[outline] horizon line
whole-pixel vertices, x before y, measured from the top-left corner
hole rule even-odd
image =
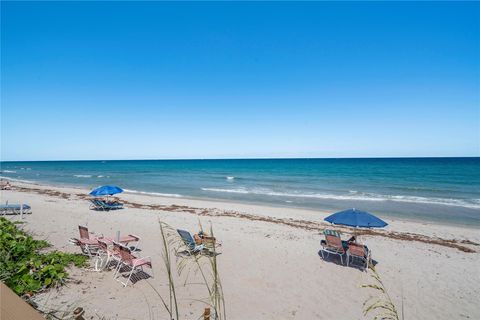
[[[269,158],[269,157],[223,158],[154,158],[132,159],[64,159],[42,160],[0,160],[0,163],[9,162],[70,162],[83,161],[87,162],[98,161],[195,161],[240,160],[314,160],[323,159],[327,160],[344,159],[417,159],[462,158],[480,158],[480,154],[479,156],[396,156],[392,157],[388,156],[367,157],[273,157]]]

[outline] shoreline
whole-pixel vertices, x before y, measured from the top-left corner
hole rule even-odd
[[[186,201],[212,203],[216,203],[223,205],[227,203],[242,206],[252,206],[290,210],[306,211],[314,215],[316,214],[325,215],[333,213],[337,211],[324,208],[313,208],[306,206],[298,206],[290,204],[283,204],[270,202],[266,203],[255,201],[228,199],[189,196],[172,194],[132,190],[125,190],[122,194],[133,195],[137,195],[164,199],[168,201],[172,201],[176,199],[181,202]],[[428,219],[421,216],[417,218],[413,216],[403,217],[399,214],[393,213],[381,213],[375,213],[384,219],[409,223],[430,224],[470,229],[480,227],[480,226],[474,225],[464,222],[456,222],[449,220],[437,218],[438,219]],[[32,186],[37,186],[42,188],[65,189],[73,189],[83,191],[87,195],[90,190],[85,186],[65,184],[59,183],[59,184],[39,182],[12,178],[0,176],[1,179],[7,180],[21,185]]]
[[[331,212],[289,207],[273,206],[215,200],[211,200],[182,197],[170,197],[132,192],[123,192],[122,200],[126,208],[167,211],[172,212],[186,212],[199,216],[214,217],[224,217],[237,218],[285,225],[321,233],[323,229],[333,228],[345,233],[352,233],[352,228],[332,225],[323,221],[324,217],[328,216]],[[477,231],[477,228],[462,225],[438,224],[405,219],[387,219],[389,223],[388,229],[368,229],[360,228],[356,230],[356,234],[388,238],[405,241],[416,241],[454,248],[467,253],[479,252],[480,248],[480,239],[474,240],[467,238],[447,238],[443,236],[439,236],[435,233],[429,234],[423,230],[415,232],[405,230],[405,227],[417,226],[414,230],[420,225],[426,225],[433,229],[444,229],[449,231],[454,230],[453,234],[461,235],[463,230],[468,233]],[[16,190],[22,192],[34,192],[69,199],[73,196],[83,200],[91,198],[88,194],[89,189],[78,187],[69,187],[40,184],[17,183],[11,186]],[[132,197],[145,201],[132,201]],[[287,214],[279,214],[283,209]],[[258,212],[268,212],[259,216]],[[289,216],[288,214],[293,212],[296,214]]]

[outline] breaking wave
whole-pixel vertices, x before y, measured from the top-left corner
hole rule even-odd
[[[264,189],[255,189],[238,188],[234,189],[214,188],[200,188],[204,191],[223,193],[248,194],[259,195],[285,197],[305,198],[322,199],[364,201],[378,201],[376,202],[387,201],[429,204],[455,206],[476,209],[480,209],[480,199],[465,200],[461,199],[437,198],[432,198],[412,196],[392,195],[385,195],[369,193],[350,192],[346,195],[324,194],[316,193],[277,192],[272,190]]]
[[[154,192],[149,192],[134,190],[124,189],[125,192],[137,194],[150,195],[168,197],[174,197],[178,198],[183,196],[179,194],[162,193]]]

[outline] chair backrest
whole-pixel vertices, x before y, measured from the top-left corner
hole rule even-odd
[[[100,199],[97,199],[96,201],[98,206],[100,207],[104,207],[107,206],[106,202]]]
[[[185,230],[177,229],[177,231],[186,245],[191,249],[194,249],[196,245],[194,239],[190,233],[191,232],[189,232]]]
[[[330,235],[326,234],[328,235],[325,235],[327,244],[328,246],[335,247],[335,248],[343,250],[342,242],[340,237],[338,237]]]
[[[79,225],[78,228],[79,228],[80,238],[83,239],[90,239],[88,229],[87,227]]]
[[[100,239],[97,239],[99,246],[100,249],[106,251],[107,251],[108,247],[108,244],[104,241]]]
[[[114,254],[120,255],[120,248],[121,244],[117,243],[119,242],[113,241],[113,243],[112,250]]]
[[[123,262],[131,265],[134,258],[135,258],[131,252],[130,248],[129,248],[118,243],[114,242],[114,247],[116,246],[118,250],[118,253]]]
[[[363,245],[351,243],[351,244],[348,245],[349,254],[354,256],[361,257],[363,257],[362,258],[366,256],[366,251],[364,246]]]
[[[339,238],[341,237],[341,233],[335,230],[328,229],[324,229],[323,231],[324,235],[329,235],[334,236]]]

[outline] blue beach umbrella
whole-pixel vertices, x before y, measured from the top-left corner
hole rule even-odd
[[[343,225],[353,227],[378,228],[381,228],[389,225],[384,221],[377,217],[367,212],[359,210],[354,208],[332,214],[324,219],[326,221],[336,225]]]
[[[95,196],[106,196],[116,194],[123,192],[123,189],[120,188],[116,186],[110,186],[106,185],[108,186],[102,186],[95,189],[90,192],[90,195]]]

